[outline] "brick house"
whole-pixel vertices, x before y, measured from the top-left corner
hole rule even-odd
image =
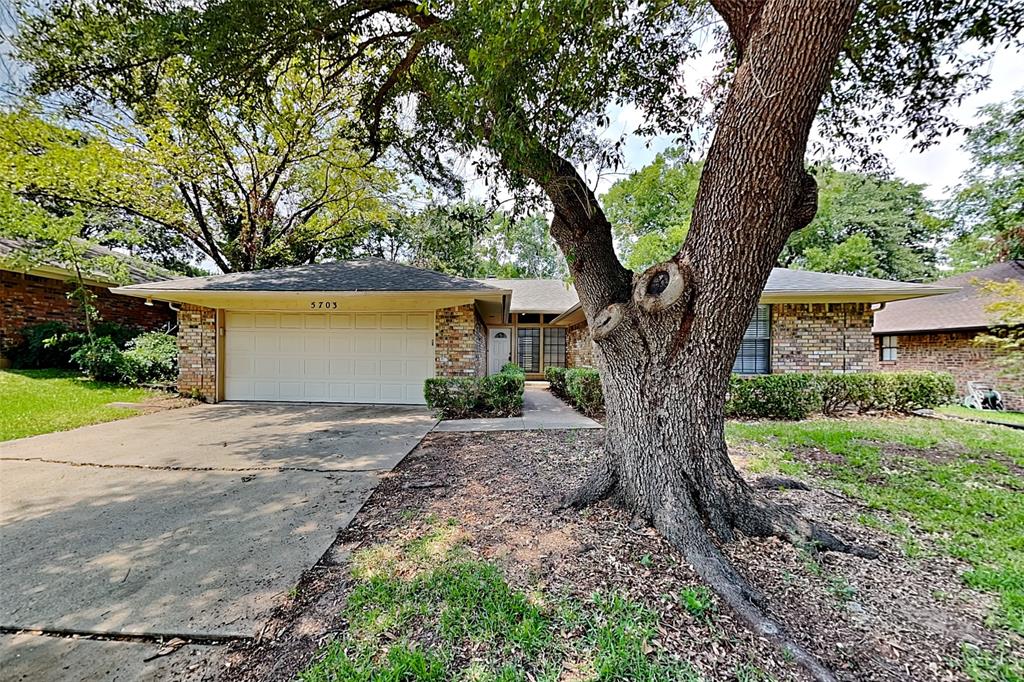
[[[1024,261],[1016,260],[991,265],[984,268],[938,281],[934,285],[956,289],[950,293],[933,297],[891,303],[876,314],[873,329],[877,367],[881,370],[923,370],[948,371],[953,374],[961,396],[967,393],[969,380],[993,384],[1002,395],[1007,409],[1024,410],[1024,381],[1003,376],[1000,371],[994,349],[974,342],[978,335],[991,329],[995,321],[985,307],[996,300],[979,285],[983,282],[1016,280],[1024,282]]]
[[[26,327],[46,322],[61,322],[72,328],[80,328],[82,324],[81,308],[68,299],[68,293],[75,288],[75,275],[67,266],[54,262],[39,264],[28,260],[26,241],[0,238],[0,368],[9,364],[3,353],[22,342],[22,330]],[[112,293],[109,288],[121,279],[139,284],[172,277],[173,273],[148,263],[102,247],[91,247],[85,257],[93,263],[116,259],[123,276],[117,279],[93,267],[83,279],[95,297],[94,303],[102,319],[151,330],[168,329],[175,325],[176,315],[167,302],[144,301],[138,298]]]
[[[464,279],[383,260],[367,259],[134,285],[113,290],[119,293],[179,304],[180,391],[209,399],[421,404],[424,379],[435,376],[478,376],[499,371],[507,361],[520,364],[529,378],[541,378],[546,367],[594,365],[593,344],[574,289],[560,280]],[[734,371],[748,373],[799,371],[855,372],[875,368],[872,330],[873,304],[949,292],[949,288],[777,269],[772,274],[738,356]]]

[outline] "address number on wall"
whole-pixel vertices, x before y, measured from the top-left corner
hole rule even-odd
[[[311,301],[309,305],[310,309],[325,310],[333,310],[338,308],[338,303],[335,301]]]

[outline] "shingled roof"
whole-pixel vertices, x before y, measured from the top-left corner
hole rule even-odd
[[[132,255],[97,245],[88,245],[84,251],[84,261],[87,265],[88,272],[84,273],[87,279],[108,284],[124,283],[121,275],[105,271],[101,264],[103,260],[114,260],[123,269],[128,281],[135,284],[146,283],[178,277],[176,273]],[[74,265],[54,259],[41,263],[35,262],[32,252],[37,249],[32,241],[18,238],[0,238],[0,268],[15,271],[52,277],[56,272],[44,272],[49,269],[70,275]]]
[[[934,285],[958,288],[955,292],[928,298],[894,302],[887,305],[885,309],[876,313],[873,332],[879,335],[903,333],[983,329],[995,323],[994,317],[985,308],[996,299],[979,285],[983,282],[1015,280],[1024,282],[1024,260],[1014,260],[991,265],[981,269],[937,281]]]
[[[560,314],[576,304],[579,300],[573,284],[557,279],[505,279],[489,278],[481,281],[489,285],[512,291],[510,309],[511,313],[533,313]]]
[[[119,288],[126,294],[141,291],[166,292],[170,291],[265,292],[455,292],[478,291],[500,293],[500,289],[473,279],[454,276],[375,258],[332,262],[202,277],[184,278]]]

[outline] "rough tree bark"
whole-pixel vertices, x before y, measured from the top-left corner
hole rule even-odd
[[[576,507],[611,496],[633,514],[635,523],[651,524],[679,548],[693,566],[756,632],[775,639],[819,680],[834,679],[812,654],[787,638],[780,626],[764,613],[762,598],[731,566],[717,546],[742,535],[777,536],[796,543],[865,554],[787,510],[769,505],[743,480],[729,461],[724,435],[724,402],[733,360],[771,270],[789,234],[811,222],[816,208],[817,187],[803,166],[809,131],[855,12],[856,0],[712,0],[735,40],[739,62],[706,160],[687,241],[675,257],[635,277],[623,268],[614,254],[610,227],[597,202],[571,165],[556,159],[539,179],[556,210],[551,233],[566,254],[594,338],[607,409],[606,457],[587,483],[564,503]]]

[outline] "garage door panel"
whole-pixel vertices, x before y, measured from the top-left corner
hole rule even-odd
[[[233,400],[246,400],[423,404],[423,380],[434,374],[433,313],[233,313],[225,314],[226,328],[225,398]]]

